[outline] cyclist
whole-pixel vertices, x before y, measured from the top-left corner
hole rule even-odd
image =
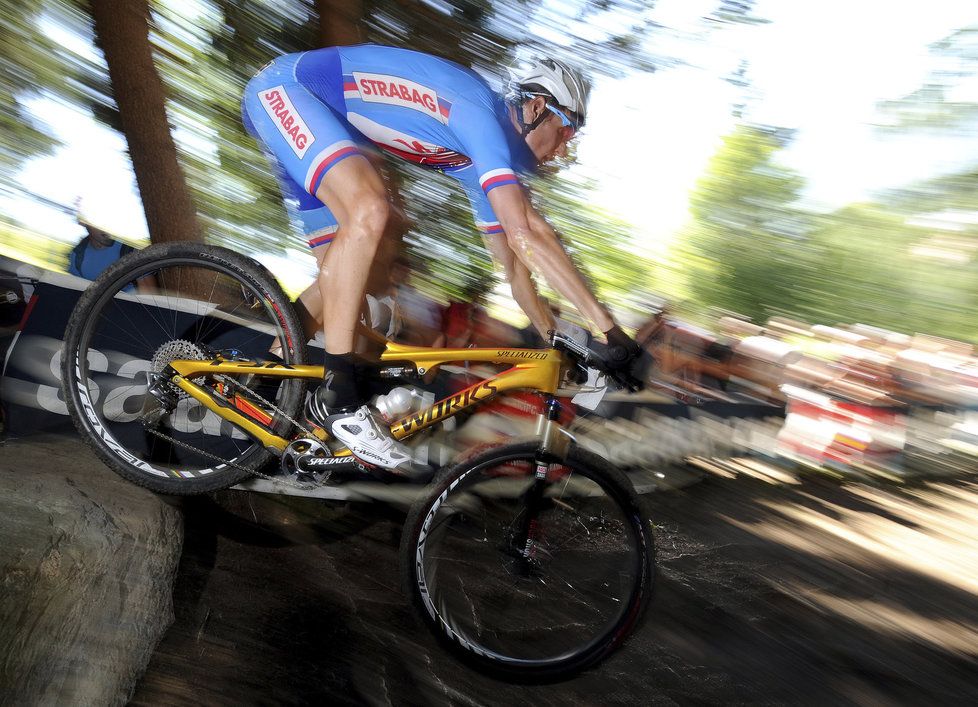
[[[303,294],[300,310],[324,323],[326,380],[311,396],[308,415],[347,446],[361,460],[410,477],[416,473],[409,450],[374,420],[357,387],[357,363],[352,351],[368,273],[392,210],[378,168],[372,158],[372,145],[395,157],[445,172],[459,180],[471,203],[477,225],[484,234],[494,259],[504,267],[514,298],[544,337],[554,324],[550,311],[538,296],[530,273],[539,273],[606,337],[617,355],[616,364],[625,369],[640,352],[638,345],[617,326],[608,310],[596,299],[563,248],[554,230],[532,205],[518,175],[565,154],[568,143],[585,122],[589,87],[578,72],[558,60],[543,58],[513,76],[510,94],[499,97],[477,73],[452,62],[420,52],[374,45],[322,49],[281,56],[264,67],[246,86],[242,112],[247,129],[274,155],[285,191],[298,201],[301,220],[319,267],[317,287]]]

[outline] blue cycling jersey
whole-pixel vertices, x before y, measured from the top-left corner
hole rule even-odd
[[[510,120],[508,106],[478,74],[453,62],[410,50],[370,45],[315,50],[281,57],[269,64],[247,85],[244,98],[244,123],[273,155],[280,169],[280,179],[297,200],[311,248],[330,241],[337,227],[335,218],[314,195],[328,170],[369,142],[397,158],[442,171],[458,179],[470,200],[477,225],[485,233],[502,232],[486,196],[495,186],[518,183],[517,173],[533,170],[534,158]]]

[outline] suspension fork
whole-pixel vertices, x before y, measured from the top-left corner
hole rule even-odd
[[[554,483],[548,479],[549,473],[555,462],[565,459],[572,439],[559,425],[558,420],[562,408],[560,403],[554,396],[548,395],[545,404],[545,413],[540,417],[538,429],[540,440],[540,446],[535,456],[533,485],[522,495],[525,511],[514,535],[513,548],[518,554],[518,561],[521,574],[528,574],[537,553],[537,542],[540,536],[538,517],[543,508],[545,491]]]

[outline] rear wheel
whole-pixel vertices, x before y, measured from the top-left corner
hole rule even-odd
[[[285,342],[281,353],[285,364],[305,363],[305,338],[291,303],[272,276],[260,264],[226,249],[194,243],[173,243],[150,246],[120,260],[107,270],[81,296],[66,331],[61,373],[68,411],[83,438],[108,466],[128,480],[157,492],[171,494],[201,493],[235,485],[272,457],[262,445],[159,376],[174,359],[211,359],[220,351],[224,356],[256,361],[266,360],[273,341]],[[239,387],[228,377],[202,376],[194,381],[215,397],[242,410],[281,436],[287,433],[304,400],[305,385],[298,379],[261,379],[244,381],[258,396]],[[153,383],[167,401],[166,405],[148,391]]]
[[[575,446],[560,464],[538,464],[537,443],[494,447],[449,471],[413,509],[406,522],[401,552],[408,590],[425,621],[445,644],[478,667],[508,678],[546,681],[565,678],[597,663],[618,646],[633,629],[647,605],[652,586],[654,551],[649,525],[627,478],[601,458]]]

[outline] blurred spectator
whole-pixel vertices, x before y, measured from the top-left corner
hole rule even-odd
[[[409,261],[405,256],[401,255],[394,259],[391,265],[390,275],[393,299],[396,305],[396,311],[400,321],[399,331],[396,335],[399,341],[409,344],[423,346],[431,345],[439,335],[440,319],[439,306],[430,298],[420,292],[410,284],[412,269]]]
[[[663,305],[637,330],[636,339],[655,361],[654,368],[642,371],[645,376],[652,375],[657,379],[686,391],[712,398],[710,391],[725,389],[730,375],[730,364],[732,349],[709,331],[674,318],[667,307]]]
[[[666,323],[667,311],[664,307],[655,311],[651,317],[639,327],[635,337],[637,342],[644,348],[648,349],[661,332]]]
[[[477,321],[484,316],[484,310],[478,302],[472,301],[452,301],[444,308],[441,314],[441,332],[435,341],[434,346],[441,348],[466,348],[472,346],[475,338]]]
[[[479,322],[487,316],[481,304],[488,287],[488,282],[481,280],[467,286],[459,300],[450,302],[442,311],[440,322],[440,334],[433,345],[440,348],[465,348],[475,345],[476,334]]]
[[[486,296],[492,289],[492,276],[487,276],[469,285],[464,291],[460,299],[452,302],[442,310],[440,322],[441,333],[432,345],[438,347],[457,348],[502,346],[515,347],[522,345],[521,331],[517,328],[490,316],[483,305]]]
[[[24,313],[26,306],[26,300],[23,287],[16,273],[0,270],[0,338],[13,329],[18,325]],[[2,352],[0,352],[0,361],[3,361]]]
[[[69,255],[68,273],[89,280],[94,280],[115,261],[133,251],[133,247],[115,240],[111,234],[98,226],[83,215],[79,215],[79,223],[86,229],[87,234],[72,250]]]

